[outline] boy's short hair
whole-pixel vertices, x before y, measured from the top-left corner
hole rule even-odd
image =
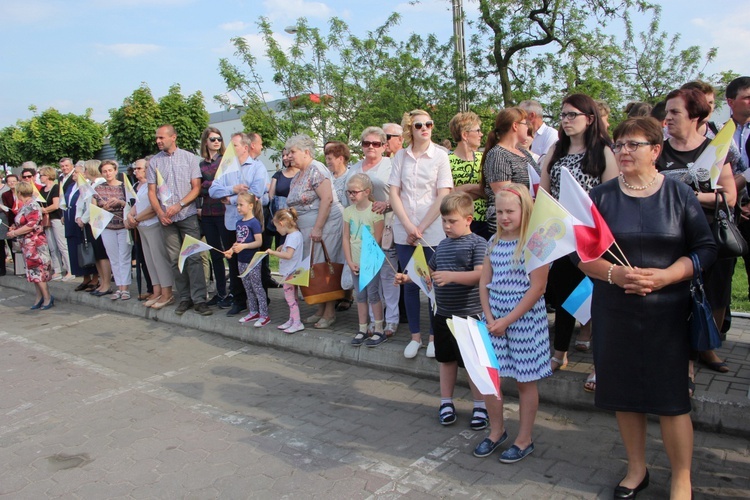
[[[441,203],[440,210],[442,216],[446,216],[453,213],[459,213],[462,217],[473,216],[474,214],[474,204],[472,198],[467,193],[461,192],[452,192],[446,196]]]

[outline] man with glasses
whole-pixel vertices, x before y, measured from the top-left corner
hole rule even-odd
[[[394,156],[399,150],[403,148],[403,129],[400,125],[393,123],[387,123],[382,126],[382,129],[385,133],[386,140],[385,143],[385,156],[390,157]]]
[[[236,242],[236,224],[241,218],[236,209],[237,195],[244,192],[249,192],[253,194],[262,202],[269,182],[267,172],[264,165],[258,159],[262,150],[262,137],[256,133],[236,133],[231,137],[240,166],[238,171],[229,172],[214,180],[209,189],[209,197],[223,201],[225,205],[224,221],[228,236],[232,241],[223,243],[231,245]],[[226,314],[230,317],[234,316],[247,309],[247,297],[239,275],[237,255],[236,252],[229,261],[230,281],[231,293],[233,297],[233,305]]]
[[[547,154],[549,150],[558,140],[558,131],[555,129],[546,125],[543,120],[543,111],[541,105],[536,100],[524,100],[518,106],[527,113],[527,122],[530,126],[534,137],[531,147],[532,152],[542,157]],[[541,165],[541,158],[538,163]]]
[[[185,236],[189,235],[200,240],[200,232],[195,201],[200,193],[202,175],[199,166],[201,157],[177,147],[177,135],[173,125],[165,124],[157,129],[155,140],[160,152],[149,161],[147,176],[149,200],[162,225],[167,250],[175,279],[174,283],[180,301],[174,313],[181,315],[191,308],[197,313],[204,316],[213,314],[206,303],[207,296],[206,283],[201,257],[198,253],[187,258],[182,273],[178,267],[178,257]],[[168,189],[169,198],[160,201],[157,191],[157,171]]]

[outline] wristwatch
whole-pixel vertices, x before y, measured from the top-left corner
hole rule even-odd
[[[179,202],[180,207],[183,208],[185,207],[185,205],[182,201],[181,199]]]

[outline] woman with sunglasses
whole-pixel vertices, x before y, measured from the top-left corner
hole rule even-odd
[[[559,139],[546,155],[543,162],[540,187],[549,192],[555,199],[559,199],[561,167],[566,167],[586,192],[604,182],[617,177],[618,170],[614,155],[610,147],[611,141],[601,120],[596,102],[589,96],[582,94],[572,94],[563,100],[562,111],[560,115],[561,125],[558,133]],[[555,308],[555,319],[554,352],[551,358],[551,367],[553,372],[567,365],[567,353],[576,322],[575,318],[562,307],[563,303],[584,278],[584,274],[573,264],[569,257],[565,256],[555,261],[552,266],[548,280],[547,299]],[[581,337],[575,344],[587,351],[591,338],[590,323],[581,327]]]
[[[417,245],[422,245],[427,263],[434,253],[434,249],[445,236],[440,217],[440,205],[443,199],[453,189],[453,181],[447,152],[432,142],[433,122],[427,112],[418,109],[404,114],[402,121],[404,132],[404,141],[409,143],[408,147],[398,151],[392,159],[392,168],[389,180],[390,190],[389,201],[396,216],[393,226],[393,235],[400,266],[405,269]],[[420,318],[420,290],[416,284],[410,283],[404,285],[404,300],[412,339],[403,352],[406,358],[414,358],[422,346]],[[432,329],[430,325],[430,333],[426,356],[435,357]],[[429,313],[432,318],[431,305]]]
[[[200,149],[201,157],[200,168],[202,179],[199,201],[200,211],[200,226],[207,243],[215,248],[222,249],[228,248],[233,244],[230,232],[226,229],[224,221],[225,207],[222,201],[209,197],[209,191],[225,151],[225,146],[221,132],[216,127],[208,127],[202,132]],[[223,255],[218,252],[209,252],[216,286],[216,295],[208,301],[207,306],[217,305],[227,298],[226,277]]]
[[[360,137],[364,158],[350,168],[350,177],[357,173],[363,173],[369,177],[373,186],[372,195],[375,200],[373,204],[373,211],[383,215],[385,227],[392,232],[394,214],[389,203],[390,187],[388,183],[392,168],[391,158],[386,154],[386,147],[391,143],[401,146],[399,142],[389,139],[383,128],[370,126],[364,129]],[[398,261],[396,251],[391,238],[389,245],[387,241],[380,242],[386,257],[390,263],[384,262],[380,272],[381,291],[385,307],[385,325],[383,333],[387,337],[391,337],[396,333],[400,319],[399,312],[400,287],[393,286],[395,275],[394,268],[398,268]]]

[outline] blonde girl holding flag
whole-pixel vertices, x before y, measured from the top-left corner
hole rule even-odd
[[[228,260],[233,254],[237,254],[240,277],[249,265],[256,252],[262,245],[262,206],[260,200],[253,194],[246,191],[237,195],[237,212],[243,218],[236,223],[237,240],[232,248],[223,253]],[[255,266],[251,271],[241,278],[247,297],[248,314],[238,321],[244,324],[255,320],[254,327],[259,328],[268,324],[270,320],[267,297],[262,283],[260,266]]]
[[[523,459],[534,451],[532,433],[538,406],[537,380],[553,375],[549,363],[549,335],[545,301],[543,297],[547,282],[548,266],[540,266],[527,275],[523,250],[533,203],[527,187],[514,183],[500,189],[495,195],[497,233],[490,241],[482,269],[479,287],[480,299],[492,344],[500,366],[499,376],[514,378],[518,385],[520,412],[519,431],[513,445],[499,456],[502,463],[514,463]],[[486,396],[485,400],[489,416],[491,432],[487,438],[476,447],[474,455],[480,457],[490,456],[508,437],[503,418],[503,402],[494,396]]]
[[[303,265],[303,251],[304,241],[297,224],[297,211],[293,208],[288,209],[281,209],[276,212],[273,219],[274,224],[278,233],[283,239],[283,243],[276,250],[268,249],[267,254],[279,257],[279,271],[285,280],[293,273]],[[284,296],[290,310],[289,320],[276,327],[288,334],[292,334],[304,329],[297,300],[296,285],[284,282],[283,286]]]

